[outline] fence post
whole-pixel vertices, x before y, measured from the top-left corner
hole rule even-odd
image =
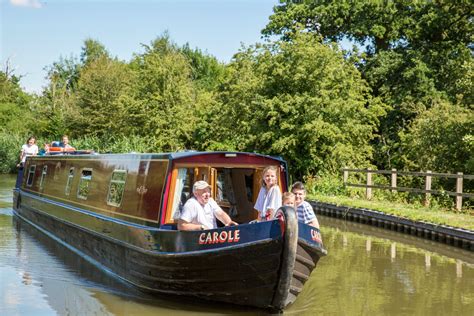
[[[393,168],[392,170],[391,168],[391,185],[392,189],[391,192],[394,193],[398,191],[396,190],[397,184],[397,170]]]
[[[368,168],[367,169],[367,177],[366,186],[367,184],[366,191],[366,199],[370,200],[372,197],[372,188],[370,187],[368,187],[372,185],[372,175],[370,171],[372,169]]]
[[[348,180],[348,170],[344,168],[343,171],[343,182],[344,186],[345,186]]]
[[[458,172],[457,174],[456,185],[456,193],[458,194],[462,194],[463,188],[463,174],[462,172]],[[460,211],[462,207],[462,197],[461,195],[457,195],[456,198],[456,210]]]
[[[430,191],[431,189],[431,181],[432,179],[431,172],[432,171],[428,170],[425,172],[429,175],[426,175],[425,182],[425,189],[426,191]],[[425,197],[424,204],[425,206],[429,206],[430,204],[431,193],[427,192],[425,192]]]

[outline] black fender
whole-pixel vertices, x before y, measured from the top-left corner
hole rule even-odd
[[[275,293],[272,302],[272,309],[278,311],[282,311],[286,304],[290,289],[291,282],[295,264],[298,241],[298,221],[296,213],[292,207],[282,206],[277,211],[275,214],[275,218],[279,220],[282,229],[283,239],[283,247],[279,277],[279,279]]]

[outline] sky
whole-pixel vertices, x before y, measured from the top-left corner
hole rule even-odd
[[[0,0],[0,55],[1,69],[5,70],[6,65],[13,70],[15,75],[22,77],[20,84],[25,91],[32,93],[40,93],[47,84],[45,68],[62,58],[79,57],[85,39],[90,38],[100,41],[110,53],[122,60],[129,61],[135,53],[143,53],[142,44],[148,44],[167,31],[172,40],[179,45],[189,43],[192,48],[198,48],[216,57],[221,61],[228,62],[243,44],[247,46],[262,41],[260,33],[267,23],[274,6],[278,4],[278,0],[43,0]]]

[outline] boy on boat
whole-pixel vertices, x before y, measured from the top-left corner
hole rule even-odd
[[[299,221],[319,229],[319,222],[316,216],[312,207],[309,203],[305,201],[306,191],[303,183],[299,181],[292,184],[291,192],[295,195],[296,213],[297,211],[298,221]]]
[[[213,229],[217,228],[216,218],[220,220],[225,226],[234,225],[238,225],[236,222],[232,221],[229,215],[223,211],[211,196],[211,186],[205,181],[200,181],[194,182],[193,189],[193,197],[191,198],[184,204],[183,209],[178,221],[178,230],[200,230]]]

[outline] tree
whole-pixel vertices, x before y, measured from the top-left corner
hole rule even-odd
[[[84,41],[84,45],[82,48],[80,59],[81,63],[82,66],[86,66],[91,63],[102,57],[109,58],[110,58],[110,55],[103,44],[96,40],[89,38]]]
[[[75,97],[76,99],[77,112],[69,112],[68,119],[70,127],[76,131],[76,135],[95,135],[102,136],[114,134],[117,135],[123,135],[127,130],[127,103],[123,100],[128,100],[131,93],[131,87],[134,82],[134,74],[127,64],[111,59],[105,54],[89,61],[82,70]]]
[[[194,83],[199,87],[207,91],[215,91],[224,78],[226,69],[224,65],[218,61],[215,57],[204,53],[199,49],[191,49],[187,43],[182,47],[178,49],[189,61],[191,68],[191,76]]]
[[[0,71],[0,131],[9,133],[14,131],[16,133],[23,134],[30,133],[34,131],[32,116],[29,108],[32,97],[22,90],[19,84],[20,80],[21,79],[8,71]]]
[[[381,122],[380,135],[374,143],[377,152],[376,160],[379,167],[403,167],[400,136],[420,114],[427,110],[441,98],[472,110],[474,88],[472,77],[474,66],[472,51],[472,42],[474,27],[472,22],[473,6],[465,1],[449,2],[441,1],[417,2],[402,0],[384,2],[374,1],[336,1],[322,0],[320,1],[283,1],[280,6],[275,7],[269,23],[263,31],[264,35],[280,35],[286,40],[291,40],[291,35],[300,32],[308,32],[320,34],[325,42],[338,41],[348,39],[361,46],[365,46],[365,52],[359,55],[359,61],[355,63],[369,84],[375,97],[379,97],[393,108]]]
[[[62,57],[56,62],[46,68],[48,72],[47,77],[49,81],[48,86],[44,89],[42,97],[38,100],[36,108],[38,119],[37,125],[39,133],[48,137],[58,137],[65,133],[72,133],[74,135],[81,135],[83,132],[77,129],[82,125],[77,123],[81,120],[80,113],[77,103],[77,91],[79,82],[83,73],[88,66],[101,58],[110,59],[109,54],[101,43],[95,40],[90,39],[86,39],[81,50],[80,58],[72,56],[66,58]]]
[[[170,40],[167,33],[156,39],[149,45],[144,46],[145,52],[136,56],[131,62],[131,66],[137,77],[133,88],[134,94],[134,105],[128,108],[132,121],[133,133],[152,139],[153,150],[160,151],[175,151],[180,149],[189,148],[192,144],[192,137],[196,121],[195,94],[194,87],[191,77],[191,68],[188,60]]]
[[[401,136],[404,155],[406,160],[405,164],[416,170],[443,170],[451,172],[463,172],[469,174],[474,174],[474,112],[448,102],[438,101],[430,110],[426,111],[416,118],[405,133]]]
[[[247,151],[253,151],[282,156],[289,160],[293,173],[298,177],[308,174],[334,173],[344,166],[352,165],[365,166],[373,154],[369,142],[372,138],[379,116],[383,114],[383,107],[379,101],[370,97],[369,90],[355,67],[344,61],[342,54],[336,47],[322,44],[318,37],[310,34],[296,34],[289,43],[282,41],[248,48],[235,55],[230,67],[230,76],[223,86],[220,96],[220,102],[214,110],[216,121],[212,121],[210,134],[216,136],[216,140],[209,144],[210,148],[228,148]]]

